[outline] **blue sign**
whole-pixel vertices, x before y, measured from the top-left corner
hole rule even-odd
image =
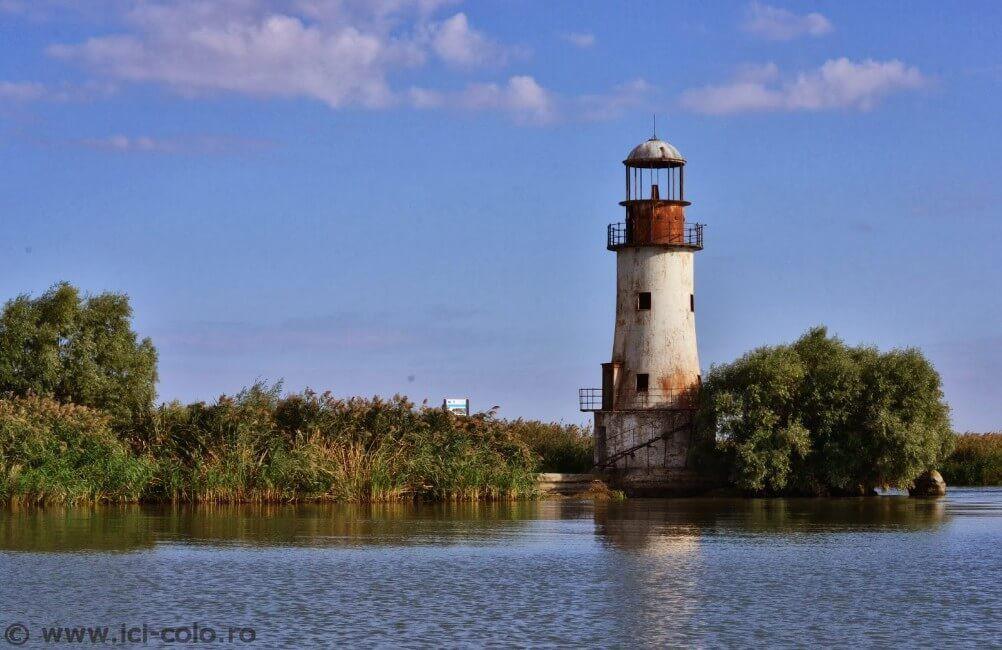
[[[444,408],[458,415],[469,415],[469,398],[446,398],[443,404]]]

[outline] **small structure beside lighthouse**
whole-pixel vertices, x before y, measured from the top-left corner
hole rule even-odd
[[[689,453],[695,432],[695,416],[701,380],[695,325],[696,298],[694,284],[695,253],[703,249],[703,224],[686,222],[685,159],[675,147],[655,136],[635,147],[623,162],[625,169],[625,221],[607,226],[607,248],[616,253],[616,318],[611,361],[602,364],[601,387],[580,389],[580,410],[595,412],[595,467],[606,473],[611,483],[631,494],[691,493],[704,487],[703,478],[690,468]]]

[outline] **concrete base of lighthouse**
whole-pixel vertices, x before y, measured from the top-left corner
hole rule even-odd
[[[694,470],[690,456],[695,434],[695,411],[691,409],[639,409],[635,410],[607,410],[595,412],[595,464],[610,486],[621,490],[628,496],[677,496],[700,494],[716,487],[716,483],[704,473]]]

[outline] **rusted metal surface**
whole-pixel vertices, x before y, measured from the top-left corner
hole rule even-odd
[[[703,250],[703,224],[682,222],[674,227],[667,229],[667,233],[652,233],[650,228],[646,230],[634,228],[632,224],[622,222],[609,224],[607,228],[607,250],[615,250],[620,247],[653,245],[660,246],[673,246],[687,248],[694,250]]]
[[[684,207],[677,204],[650,200],[652,201],[633,202],[627,206],[626,225],[632,239],[636,244],[651,243],[657,241],[665,241],[682,243],[685,222]]]

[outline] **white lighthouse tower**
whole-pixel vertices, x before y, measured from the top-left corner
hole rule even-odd
[[[607,248],[616,253],[617,267],[616,319],[611,362],[602,364],[602,388],[580,390],[581,410],[595,412],[596,467],[606,473],[611,481],[633,495],[696,491],[702,486],[702,478],[690,469],[688,456],[694,432],[694,419],[701,379],[695,328],[694,254],[703,248],[703,225],[685,221],[684,169],[686,161],[675,147],[655,136],[635,147],[623,162],[626,175],[625,222],[608,225]]]

